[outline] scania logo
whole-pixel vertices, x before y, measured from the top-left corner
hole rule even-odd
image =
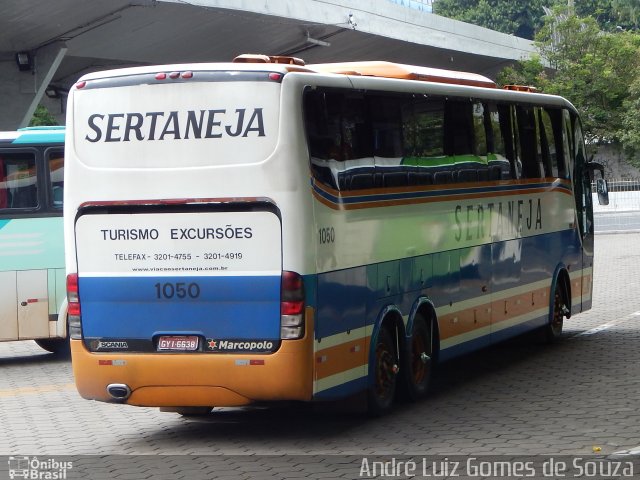
[[[127,341],[92,341],[92,347],[97,350],[102,349],[129,349]]]

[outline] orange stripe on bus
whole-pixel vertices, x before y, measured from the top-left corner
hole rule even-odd
[[[495,325],[518,316],[527,314],[550,305],[549,294],[549,289],[547,287],[489,302],[467,309],[439,316],[438,321],[441,339],[443,340],[488,326]]]
[[[542,288],[504,299],[496,300],[492,303],[492,324],[497,324],[501,322],[506,321],[518,316],[533,312],[542,308],[548,308],[550,305],[549,293],[551,288]]]
[[[315,380],[317,380],[358,367],[368,364],[370,337],[366,337],[317,351],[315,355]]]
[[[440,331],[440,336],[442,340],[489,326],[491,322],[490,304],[479,306],[440,316],[438,319],[438,323]]]
[[[592,291],[592,277],[591,273],[586,275],[582,276],[582,287],[581,291],[582,295],[590,294]]]

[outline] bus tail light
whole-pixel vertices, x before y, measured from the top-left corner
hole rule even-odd
[[[68,318],[69,335],[71,339],[82,339],[81,315],[81,311],[78,290],[78,274],[71,274],[67,276],[66,288],[67,286]]]
[[[304,335],[304,286],[302,276],[297,273],[289,271],[283,271],[282,276],[281,299],[281,339],[301,339]]]

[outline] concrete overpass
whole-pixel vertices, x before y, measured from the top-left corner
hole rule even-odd
[[[309,63],[336,61],[384,60],[480,73],[492,77],[503,67],[535,52],[530,41],[434,15],[405,5],[420,3],[415,0],[271,0],[168,0],[3,0],[0,25],[0,130],[11,130],[27,125],[37,105],[42,102],[63,124],[66,93],[78,77],[87,72],[133,65],[164,63],[227,61],[242,53],[258,53],[299,56]]]

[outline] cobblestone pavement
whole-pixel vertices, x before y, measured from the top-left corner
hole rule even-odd
[[[264,407],[218,409],[205,418],[185,418],[153,409],[85,401],[76,393],[69,362],[42,351],[32,342],[0,343],[0,455],[73,456],[77,468],[66,477],[80,479],[78,465],[89,464],[92,478],[357,478],[363,456],[483,455],[608,455],[640,446],[640,268],[640,233],[596,236],[596,251],[594,308],[565,322],[564,341],[551,345],[540,344],[524,337],[442,365],[430,398],[416,404],[402,403],[384,418],[370,419],[344,405],[289,404]],[[6,462],[0,458],[0,479],[5,478]]]

